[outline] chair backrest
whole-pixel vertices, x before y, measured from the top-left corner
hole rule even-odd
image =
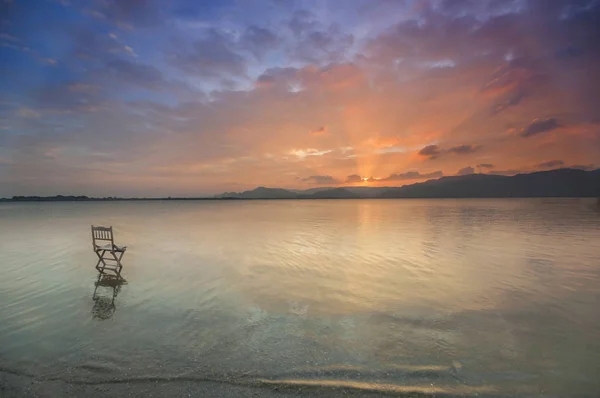
[[[95,226],[91,226],[93,246],[95,250],[97,245],[96,241],[100,240],[101,241],[109,241],[114,246],[113,231],[112,226],[110,227]]]

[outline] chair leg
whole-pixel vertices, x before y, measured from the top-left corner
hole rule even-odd
[[[99,259],[95,267],[99,272],[103,272],[102,271],[99,265],[100,265],[100,264],[102,260]]]
[[[124,251],[120,252],[119,256],[116,255],[116,252],[112,252],[111,250],[111,253],[113,257],[116,262],[116,269],[115,271],[120,278],[120,273],[123,267],[121,263],[121,260],[125,252]]]
[[[95,268],[103,274],[105,269],[108,265],[106,260],[115,261],[115,266],[108,269],[112,270],[120,277],[120,273],[123,267],[121,260],[125,253],[124,251],[118,252],[113,251],[109,250],[97,250],[95,252],[98,257],[98,261]],[[111,257],[106,257],[110,253]]]
[[[98,271],[103,273],[106,266],[107,265],[105,261],[104,256],[106,251],[103,250],[101,254],[100,251],[95,251],[95,252],[99,259],[97,265],[96,263],[96,268]],[[100,265],[102,262],[102,267],[100,267]]]

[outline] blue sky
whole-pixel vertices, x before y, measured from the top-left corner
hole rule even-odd
[[[258,185],[303,188],[319,185],[401,185],[439,176],[476,172],[512,174],[558,167],[595,168],[600,164],[599,72],[600,2],[595,0],[566,1],[520,0],[331,0],[327,1],[247,0],[209,1],[171,0],[2,0],[0,8],[0,196],[80,194],[99,196],[191,196],[252,188]]]

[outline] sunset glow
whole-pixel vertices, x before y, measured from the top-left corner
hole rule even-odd
[[[261,186],[302,189],[320,186],[398,186],[440,177],[476,173],[512,174],[565,167],[589,169],[600,166],[600,45],[600,1],[507,0],[502,2],[466,0],[246,1],[16,0],[0,2],[0,196],[74,194],[98,196],[194,196],[246,190]]]

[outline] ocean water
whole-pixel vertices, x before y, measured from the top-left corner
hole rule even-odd
[[[82,203],[0,203],[0,371],[78,383],[186,380],[213,381],[261,387],[318,388],[320,393],[363,392],[449,394],[473,396],[600,396],[600,208],[590,199],[471,200],[173,201]],[[121,283],[99,277],[90,238],[90,224],[114,226],[116,243],[127,245]]]

